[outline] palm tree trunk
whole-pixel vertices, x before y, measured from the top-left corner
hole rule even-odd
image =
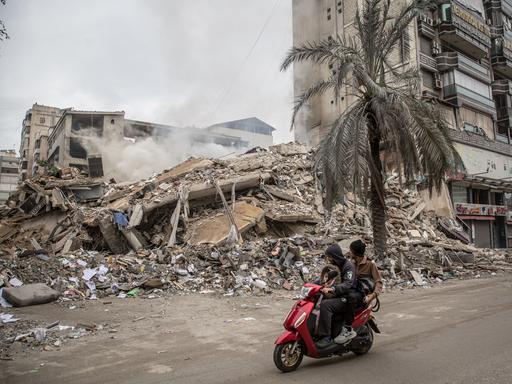
[[[381,137],[380,132],[375,122],[371,122],[369,129],[369,137],[370,155],[374,165],[372,167],[374,171],[372,173],[370,189],[370,205],[373,234],[373,239],[375,251],[375,258],[382,259],[386,253],[387,237],[387,233],[385,225],[386,221],[386,207],[383,193],[384,187],[382,172],[382,163],[380,157],[380,147]]]

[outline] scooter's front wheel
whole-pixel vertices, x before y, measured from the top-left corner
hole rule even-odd
[[[277,368],[283,372],[289,372],[293,371],[298,368],[302,361],[304,354],[304,350],[303,346],[301,342],[290,342],[282,344],[276,345],[274,352],[274,362]]]

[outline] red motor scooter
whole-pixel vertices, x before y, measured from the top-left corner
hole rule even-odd
[[[358,333],[356,337],[344,344],[337,344],[333,343],[322,349],[317,348],[314,337],[318,324],[319,310],[321,301],[323,297],[320,291],[323,287],[315,284],[305,283],[299,296],[299,300],[295,303],[285,320],[283,325],[286,331],[281,334],[275,343],[274,362],[278,369],[284,372],[290,372],[298,368],[304,355],[314,358],[321,358],[353,352],[358,355],[366,354],[373,345],[373,332],[380,333],[372,313],[372,308],[367,306],[356,309],[352,328]],[[335,335],[340,332],[343,325],[335,316],[333,320]]]

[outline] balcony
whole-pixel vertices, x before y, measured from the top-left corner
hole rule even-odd
[[[431,39],[434,39],[435,35],[434,25],[434,21],[430,18],[423,14],[420,14],[418,18],[418,30],[420,34]]]
[[[506,77],[512,77],[512,42],[506,38],[500,37],[495,39],[494,38],[493,46],[491,52],[491,64],[495,72],[496,72]]]
[[[507,94],[512,95],[512,84],[509,80],[505,80],[501,79],[499,80],[495,80],[492,84],[492,92],[493,96],[502,95]]]
[[[483,0],[484,7],[488,10],[500,12],[503,12],[511,16],[512,16],[512,0]]]
[[[479,204],[459,203],[454,204],[455,211],[457,215],[470,216],[507,216],[508,212],[508,206]]]
[[[445,72],[454,69],[460,70],[468,75],[485,83],[491,83],[491,76],[490,69],[486,66],[476,62],[458,52],[442,52],[436,57],[437,63],[437,68],[439,72]]]
[[[437,61],[433,58],[421,52],[419,52],[419,58],[420,66],[425,69],[432,72],[437,72]]]
[[[449,132],[450,136],[453,141],[483,149],[499,153],[508,156],[512,156],[512,146],[508,144],[503,143],[499,141],[490,140],[485,137],[481,135],[465,131],[450,129]]]
[[[496,112],[494,101],[483,96],[459,84],[446,84],[443,88],[443,100],[448,103],[456,107],[460,107],[464,105],[490,115],[495,116]]]
[[[486,56],[491,46],[491,36],[489,27],[482,18],[460,6],[454,3],[449,3],[440,5],[441,15],[441,22],[439,26],[439,35],[440,39],[450,44],[471,56],[477,58],[482,58]]]

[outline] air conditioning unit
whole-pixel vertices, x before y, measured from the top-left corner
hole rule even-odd
[[[441,52],[441,45],[438,43],[434,41],[432,43],[432,50],[433,54],[440,54]]]
[[[443,88],[442,87],[442,84],[440,76],[436,73],[434,76],[434,88],[439,89]]]

